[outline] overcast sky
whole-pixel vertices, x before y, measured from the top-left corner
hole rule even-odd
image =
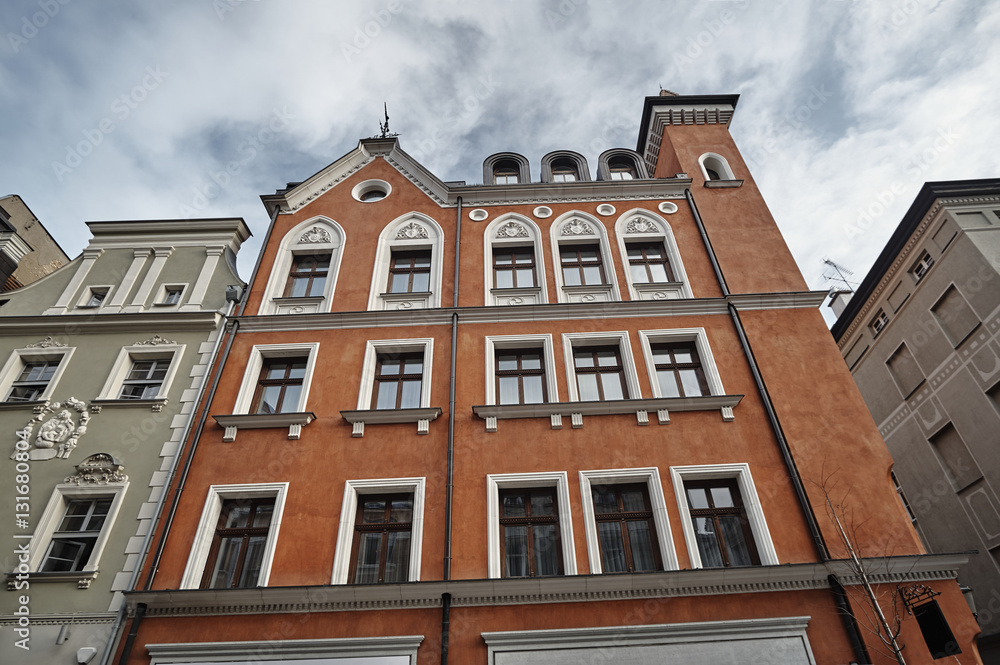
[[[825,288],[823,257],[849,267],[860,282],[924,181],[1000,177],[1000,3],[987,1],[873,0],[643,2],[582,0],[483,2],[388,0],[361,3],[278,0],[209,0],[120,2],[72,0],[5,0],[0,6],[0,132],[0,194],[18,193],[72,257],[87,244],[85,221],[242,215],[256,234],[242,252],[241,273],[248,277],[268,220],[258,196],[307,177],[356,146],[358,139],[376,134],[384,100],[403,148],[444,180],[480,181],[483,158],[502,149],[525,153],[537,178],[540,156],[556,148],[583,152],[594,170],[599,152],[612,147],[635,147],[643,99],[664,87],[682,94],[741,94],[731,129],[811,289]],[[234,161],[235,175],[219,175]]]

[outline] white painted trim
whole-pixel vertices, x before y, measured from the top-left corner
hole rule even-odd
[[[38,400],[49,400],[77,347],[50,347],[48,348],[27,348],[14,350],[8,358],[0,372],[0,400],[6,400],[14,382],[27,362],[52,361],[59,359],[59,364],[50,381],[40,396]]]
[[[205,260],[188,297],[188,301],[180,308],[184,311],[200,310],[211,280],[215,274],[216,267],[221,257],[226,250],[227,245],[207,245],[205,249],[206,255]]]
[[[665,570],[678,570],[678,563],[674,548],[660,475],[657,466],[643,468],[594,470],[580,471],[579,476],[586,538],[591,573],[598,574],[603,572],[599,541],[597,532],[592,493],[592,484],[620,484],[646,482],[648,490],[661,553],[661,559]]]
[[[190,283],[185,283],[172,282],[168,283],[163,283],[159,285],[155,298],[149,305],[163,311],[172,311],[179,310],[180,306],[183,305],[190,288]],[[178,302],[168,305],[165,301],[168,289],[180,291],[180,296]]]
[[[110,373],[97,399],[120,400],[120,392],[124,381],[129,372],[134,361],[139,360],[156,360],[169,358],[171,361],[157,394],[154,399],[166,398],[172,381],[176,373],[184,352],[186,345],[180,344],[171,344],[167,345],[145,346],[136,345],[124,347],[120,350]]]
[[[426,481],[424,477],[412,477],[410,478],[392,478],[357,480],[346,480],[332,572],[331,584],[346,584],[350,576],[351,557],[358,496],[364,494],[413,492],[413,509],[408,581],[420,581],[423,523]]]
[[[691,328],[648,330],[642,330],[638,331],[649,378],[654,397],[659,398],[663,397],[660,386],[658,382],[651,348],[651,344],[664,342],[695,341],[698,354],[709,387],[710,395],[725,395],[726,393],[709,345],[705,328],[697,327]]]
[[[74,309],[87,310],[97,312],[103,310],[112,311],[110,300],[111,300],[116,289],[115,285],[88,285],[81,294]],[[102,301],[99,305],[93,306],[87,304],[92,296],[92,295],[102,293],[105,295]],[[113,308],[115,313],[117,313],[117,308]]]
[[[748,463],[678,466],[670,466],[671,479],[681,519],[682,528],[692,568],[703,568],[684,487],[684,480],[728,479],[736,478],[742,499],[755,541],[761,565],[779,565],[779,561],[771,538],[761,503],[755,488]]]
[[[374,387],[378,353],[401,353],[421,351],[424,357],[423,364],[423,371],[421,387],[420,408],[428,408],[430,404],[434,338],[417,338],[415,339],[401,339],[367,340],[357,404],[357,410],[371,410],[371,405]]]
[[[128,306],[123,309],[128,312],[139,312],[146,306],[146,302],[152,292],[154,286],[159,277],[166,262],[175,249],[171,246],[152,248],[153,258],[139,287]],[[158,301],[162,297],[164,290],[161,284]],[[182,300],[185,293],[182,292]]]
[[[488,545],[488,577],[494,579],[501,578],[499,506],[499,490],[509,488],[555,487],[557,492],[560,538],[563,557],[564,575],[577,575],[577,569],[567,473],[563,471],[554,472],[487,474],[487,523]]]
[[[443,266],[444,232],[440,225],[428,215],[413,211],[405,214],[388,223],[381,232],[378,240],[368,303],[368,310],[383,310],[389,308],[390,302],[380,296],[388,290],[388,278],[392,249],[410,250],[431,249],[430,291],[432,292],[426,307],[436,308],[441,306],[441,297]],[[428,238],[398,239],[394,238],[399,229],[412,222],[422,225],[427,230]]]
[[[133,287],[140,272],[153,252],[152,248],[133,249],[133,260],[130,265],[118,286],[117,292],[110,302],[106,299],[104,304],[120,309],[125,306],[125,302],[128,295]]]
[[[638,399],[642,396],[634,361],[628,331],[604,331],[600,332],[576,333],[562,333],[563,349],[569,397],[570,402],[580,401],[573,356],[574,347],[582,347],[605,345],[618,345],[620,351],[629,394],[624,397],[628,399]]]
[[[196,589],[200,586],[224,500],[274,497],[275,501],[257,586],[267,586],[280,527],[285,499],[289,486],[288,482],[272,483],[213,485],[208,488],[208,492],[180,585],[180,589]]]
[[[627,240],[633,240],[639,242],[662,241],[675,281],[681,283],[681,298],[694,298],[683,263],[682,257],[677,245],[669,223],[660,216],[646,209],[636,208],[623,213],[617,220],[615,226],[615,234],[631,300],[640,300],[640,294],[633,283],[630,265],[627,252]],[[627,223],[639,215],[655,225],[659,230],[641,233],[626,234]]]
[[[317,216],[300,223],[287,232],[278,245],[273,266],[265,289],[259,315],[280,314],[278,305],[273,299],[283,297],[293,256],[331,252],[331,258],[321,302],[318,306],[318,312],[330,312],[346,242],[346,232],[335,220],[325,216]],[[313,226],[319,227],[330,233],[331,243],[299,243],[301,236]]]
[[[60,314],[64,312],[83,283],[96,261],[104,252],[103,248],[87,247],[81,253],[81,258],[75,272],[54,305],[46,310],[45,314],[49,315]]]
[[[98,570],[101,556],[111,535],[129,483],[126,481],[121,483],[110,483],[103,485],[58,484],[54,489],[34,532],[31,542],[29,568],[33,572],[38,571],[43,562],[53,534],[56,530],[71,499],[91,499],[113,497],[112,504],[87,563],[80,572],[92,572]]]
[[[591,244],[597,240],[601,251],[602,264],[606,281],[611,290],[610,296],[612,300],[617,301],[621,298],[613,256],[607,234],[607,230],[602,222],[596,217],[578,210],[573,210],[561,215],[554,220],[550,227],[550,241],[558,303],[571,302],[568,295],[564,288],[560,252],[560,245],[585,244]],[[578,219],[587,223],[595,230],[595,235],[569,236],[561,236],[562,227],[574,219]],[[595,292],[602,290],[595,287]]]
[[[535,265],[536,286],[540,287],[539,303],[544,304],[548,302],[547,284],[544,257],[542,251],[542,234],[536,223],[526,216],[515,213],[506,213],[498,217],[488,224],[483,232],[484,252],[484,302],[488,305],[498,305],[496,296],[491,292],[494,287],[493,260],[493,248],[498,246],[503,247],[515,247],[531,245],[534,253]],[[529,234],[529,238],[495,238],[495,232],[498,227],[512,221],[522,225]]]
[[[406,657],[410,665],[416,665],[417,651],[424,635],[404,636],[385,636],[354,638],[331,638],[283,640],[219,642],[192,642],[147,644],[146,648],[151,656],[150,665],[166,665],[170,663],[232,663],[236,658],[243,662],[293,662],[299,665],[321,665],[334,662],[326,659],[346,659],[350,662],[356,662],[359,658],[364,660],[394,657]]]
[[[737,180],[726,158],[716,153],[709,152],[700,156],[698,160],[699,167],[706,182],[710,180],[706,169],[712,166],[712,164],[706,166],[706,162],[712,161],[715,165],[722,168],[713,168],[722,178],[722,180]]]
[[[497,349],[519,349],[542,348],[544,357],[546,379],[547,403],[559,402],[558,387],[553,347],[553,339],[550,333],[544,334],[508,335],[491,335],[485,337],[485,363],[486,369],[485,404],[494,406],[497,402],[496,389],[495,354]]]
[[[256,345],[252,348],[237,396],[233,411],[234,414],[249,414],[263,364],[265,358],[294,357],[306,354],[308,358],[297,408],[292,411],[302,412],[307,410],[308,396],[319,349],[319,342],[305,343]]]

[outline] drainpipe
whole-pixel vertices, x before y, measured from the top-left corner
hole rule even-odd
[[[119,665],[126,665],[130,655],[131,650],[134,644],[140,624],[147,608],[146,603],[137,603],[136,610],[125,644],[121,657],[119,661]]]
[[[738,312],[734,305],[730,301],[728,308],[739,338],[742,348],[750,366],[756,386],[761,397],[772,429],[776,437],[781,454],[789,471],[795,492],[807,522],[812,538],[823,562],[829,560],[829,554],[814,514],[812,507],[807,498],[803,484],[764,381],[757,364]],[[724,296],[728,299],[731,294],[695,203],[690,189],[685,189],[685,195]]]

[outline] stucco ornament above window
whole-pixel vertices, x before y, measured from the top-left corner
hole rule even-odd
[[[332,236],[327,230],[317,227],[313,227],[301,235],[298,241],[299,244],[305,244],[328,243],[332,242]]]
[[[19,438],[10,459],[17,459],[26,452],[31,462],[56,458],[67,458],[76,446],[80,437],[87,432],[87,424],[91,417],[84,402],[71,397],[64,402],[53,402],[43,407],[40,413],[27,423],[23,429],[16,432]]]
[[[172,345],[178,343],[175,341],[168,340],[158,335],[154,335],[154,336],[144,341],[139,341],[134,343],[134,346],[146,345],[153,346],[165,344],[169,344]]]
[[[395,238],[399,240],[428,238],[428,233],[426,228],[412,221],[411,223],[399,229]]]
[[[626,231],[627,234],[643,233],[654,233],[660,230],[658,226],[652,221],[641,216],[637,216],[627,222]]]
[[[497,229],[496,236],[498,238],[506,238],[529,237],[528,231],[521,225],[512,221],[501,226]]]
[[[591,225],[584,221],[574,219],[564,225],[561,232],[563,236],[586,235],[594,235],[595,233]]]
[[[55,340],[50,336],[48,336],[38,342],[26,345],[26,348],[41,348],[62,347],[66,347],[66,344]]]
[[[117,458],[107,453],[97,453],[84,459],[76,468],[76,472],[65,478],[64,483],[82,485],[105,485],[113,483],[124,483],[128,481],[128,477],[122,471],[124,467]]]

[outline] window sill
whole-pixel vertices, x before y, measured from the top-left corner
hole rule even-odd
[[[100,413],[103,408],[144,407],[148,407],[154,412],[161,412],[164,406],[168,402],[167,398],[154,398],[150,399],[94,399],[90,401],[90,411],[93,413]]]
[[[655,300],[678,299],[686,297],[685,290],[683,282],[650,282],[633,284],[633,288],[637,295],[639,300]]]
[[[649,425],[649,411],[655,411],[659,425],[670,424],[669,411],[701,411],[720,410],[723,420],[729,422],[734,420],[733,408],[740,403],[744,395],[711,395],[706,396],[571,402],[507,405],[481,405],[472,407],[474,414],[485,420],[487,432],[497,432],[497,420],[504,419],[537,418],[549,417],[552,429],[562,429],[562,418],[570,415],[572,428],[583,428],[583,415],[615,415],[635,413],[638,426]]]
[[[385,293],[379,294],[385,310],[393,309],[397,310],[430,308],[431,304],[432,292],[406,292],[402,293]]]
[[[704,186],[708,188],[736,188],[741,187],[744,181],[742,180],[730,180],[710,180],[705,182]]]
[[[54,582],[76,582],[78,589],[88,589],[93,581],[97,576],[99,572],[97,569],[92,571],[54,572],[7,573],[7,586],[10,591],[16,590],[16,582],[27,579],[30,584]]]
[[[542,290],[540,286],[535,287],[513,288],[492,288],[490,292],[494,299],[494,304],[499,305],[509,305],[542,304]]]
[[[316,313],[321,311],[321,305],[326,300],[325,296],[321,295],[319,296],[285,297],[276,297],[271,299],[274,307],[273,311],[277,314],[293,314]]]
[[[307,425],[317,418],[313,412],[289,412],[287,413],[265,414],[244,414],[212,415],[217,424],[225,428],[223,442],[234,442],[239,429],[259,429],[288,427],[288,440],[299,440],[302,427]]]
[[[21,408],[31,408],[36,413],[40,413],[42,408],[49,403],[47,400],[34,400],[32,401],[8,401],[0,402],[0,411],[5,410],[15,410]]]
[[[614,300],[613,287],[611,284],[596,284],[594,285],[563,285],[562,290],[566,302],[581,302],[586,303],[598,301],[606,302]]]
[[[429,434],[429,422],[438,418],[442,413],[442,409],[438,407],[428,407],[426,408],[391,409],[367,410],[340,410],[342,417],[353,425],[352,437],[358,438],[363,437],[365,424],[384,424],[417,423],[417,434]]]

